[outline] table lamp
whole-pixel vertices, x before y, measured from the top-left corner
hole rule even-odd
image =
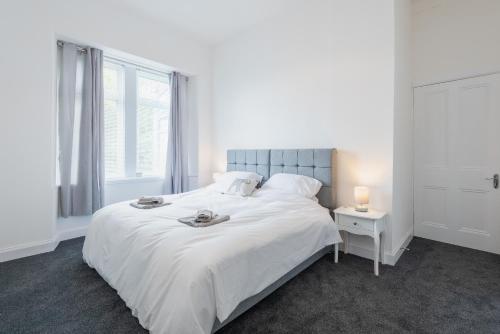
[[[360,186],[356,186],[354,189],[354,195],[356,206],[355,205],[355,210],[359,212],[368,212],[369,194],[369,189],[368,187]]]

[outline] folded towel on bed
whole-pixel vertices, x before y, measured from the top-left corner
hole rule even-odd
[[[155,204],[140,204],[136,202],[134,202],[130,203],[130,207],[131,206],[138,209],[151,209],[161,207],[168,205],[172,204],[171,203],[167,203]]]
[[[131,206],[140,209],[151,209],[171,204],[171,203],[165,203],[162,197],[144,197],[144,196],[140,198],[135,202],[130,203]]]
[[[204,227],[213,225],[221,223],[230,219],[230,216],[226,215],[218,215],[209,210],[199,210],[195,216],[190,216],[177,219],[179,222],[183,223],[192,227]]]
[[[162,204],[163,202],[163,197],[149,197],[143,196],[138,199],[137,204],[148,205],[155,205]]]

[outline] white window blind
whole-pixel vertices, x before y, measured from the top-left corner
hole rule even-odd
[[[124,116],[124,70],[122,66],[108,62],[104,62],[103,77],[104,99],[104,148],[105,170],[105,176],[109,179],[125,177],[125,139]]]
[[[169,106],[170,98],[168,81],[166,77],[162,77],[157,75],[142,71],[137,71],[137,160],[136,165],[138,175],[159,175],[163,176],[165,171],[166,157]]]
[[[131,178],[147,176],[164,177],[165,170],[168,127],[168,118],[170,102],[169,75],[153,70],[149,71],[141,66],[106,58],[104,69],[104,93],[105,113],[104,118],[105,140],[105,171],[106,179],[110,180],[122,178]]]

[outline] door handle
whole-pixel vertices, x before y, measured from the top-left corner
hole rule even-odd
[[[489,178],[485,178],[485,180],[493,180],[493,186],[496,190],[499,186],[499,174],[494,174],[493,177]]]

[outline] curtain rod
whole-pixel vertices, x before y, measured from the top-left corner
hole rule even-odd
[[[142,70],[156,74],[171,76],[172,71],[164,70],[160,70],[153,67],[147,66],[133,62],[127,60],[122,58],[105,54],[104,58],[109,61],[120,64],[126,64],[131,65]],[[79,45],[75,45],[77,46],[77,50],[82,53],[87,53],[87,48],[83,46]],[[57,46],[61,48],[65,42],[60,40],[57,40]]]
[[[87,53],[87,48],[83,46],[77,45],[76,44],[77,50],[78,51],[82,53]],[[61,48],[62,48],[62,47],[65,42],[60,40],[57,41],[57,46]]]
[[[149,66],[138,63],[133,62],[125,59],[114,56],[106,55],[104,55],[105,60],[109,61],[113,63],[123,65],[123,64],[128,65],[130,65],[141,70],[152,73],[157,74],[170,76],[171,75],[171,71],[166,70],[162,70]]]

